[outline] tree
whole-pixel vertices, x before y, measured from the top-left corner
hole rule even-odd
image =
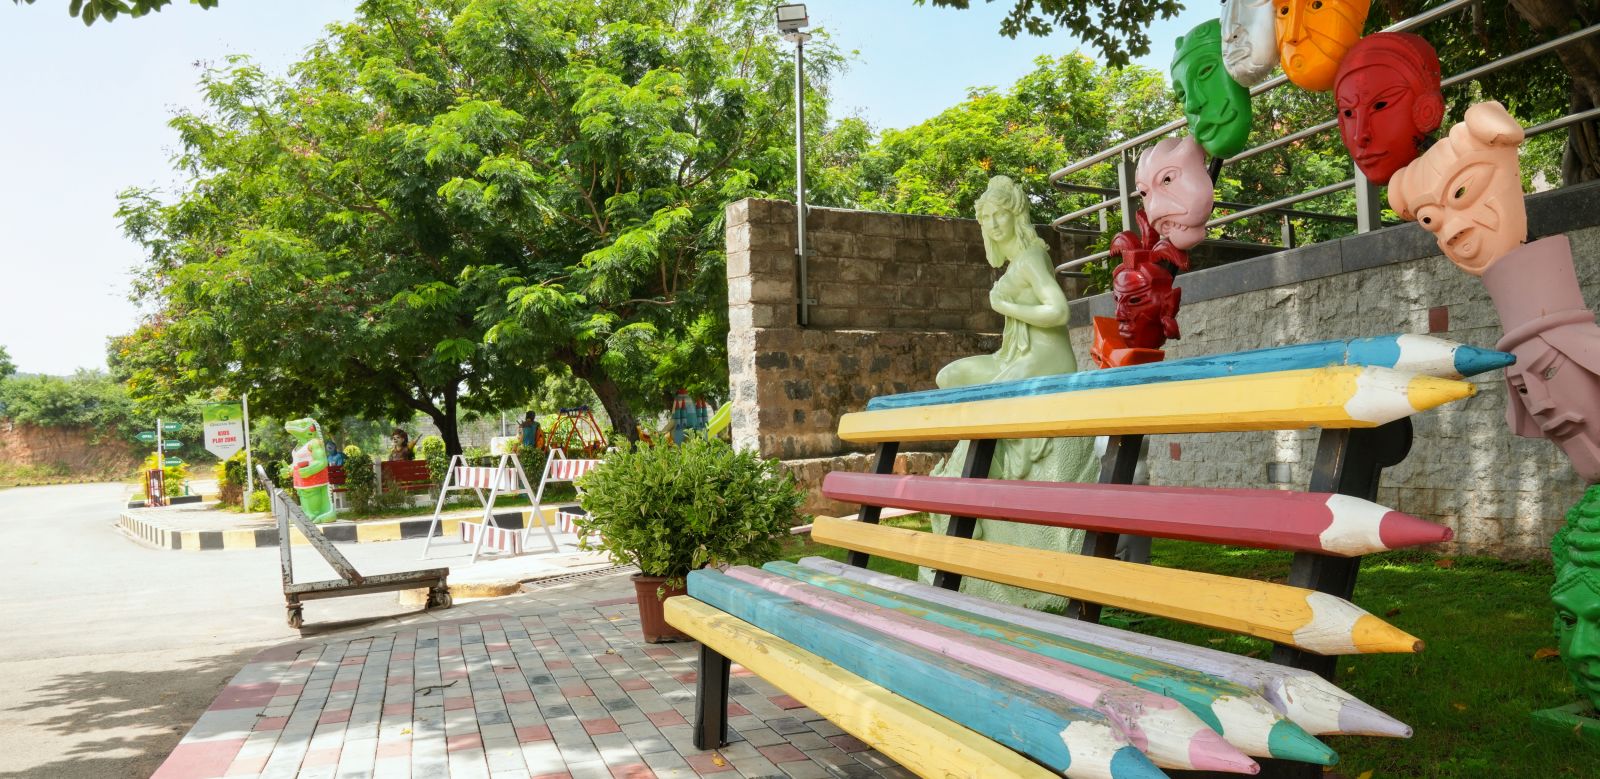
[[[0,346],[0,381],[15,374],[16,370],[15,364],[4,346]]]
[[[85,25],[91,25],[98,19],[112,21],[120,14],[126,14],[136,18],[169,5],[173,0],[113,0],[70,0],[69,14],[82,19]],[[193,4],[205,8],[211,8],[217,6],[218,0],[189,0]],[[34,4],[35,0],[12,0],[16,4]]]
[[[121,212],[125,228],[149,253],[136,293],[158,312],[113,346],[112,360],[142,398],[221,386],[247,392],[260,413],[286,417],[314,408],[330,415],[429,415],[455,454],[457,413],[514,407],[546,380],[573,376],[590,386],[620,433],[633,436],[638,412],[665,409],[678,386],[709,395],[726,392],[725,295],[721,218],[727,201],[791,187],[789,61],[771,42],[767,5],[751,1],[368,0],[280,80],[239,59],[204,76],[208,113],[183,112],[173,122],[184,142],[179,167],[190,179],[186,193],[169,204],[150,191],[129,191]],[[826,79],[838,57],[821,41],[813,47],[814,122],[824,121]]]
[[[1174,18],[1184,6],[1176,0],[1014,0],[1014,6],[1001,23],[1000,34],[1013,38],[1023,31],[1040,36],[1048,35],[1058,29],[1065,29],[1094,48],[1112,66],[1126,65],[1131,59],[1149,53],[1151,42],[1145,30],[1153,20]],[[971,0],[931,0],[934,5],[962,9],[970,8]],[[915,0],[921,6],[930,0]]]
[[[1590,0],[1484,0],[1469,12],[1451,15],[1431,24],[1423,32],[1435,45],[1447,75],[1511,54],[1536,42],[1600,23],[1600,4]],[[1111,66],[1121,65],[1150,51],[1150,40],[1144,31],[1153,20],[1174,17],[1185,5],[1177,0],[1007,0],[1013,7],[1001,25],[1000,33],[1012,38],[1024,31],[1043,36],[1064,28],[1093,47]],[[1553,54],[1511,67],[1480,79],[1481,90],[1473,93],[1477,100],[1498,99],[1526,124],[1544,121],[1562,113],[1575,113],[1600,106],[1600,39],[1591,36],[1562,47]],[[1590,120],[1569,128],[1561,171],[1566,185],[1600,179],[1600,121]],[[1370,33],[1436,5],[1435,0],[1383,0],[1375,2],[1365,30]],[[971,0],[917,0],[920,4],[968,9]],[[1464,104],[1454,107],[1457,117]]]

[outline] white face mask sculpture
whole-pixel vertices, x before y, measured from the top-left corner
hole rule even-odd
[[[1250,87],[1265,81],[1279,62],[1279,55],[1274,24],[1274,8],[1272,0],[1224,0],[1221,18],[1224,66],[1228,74],[1242,86]]]

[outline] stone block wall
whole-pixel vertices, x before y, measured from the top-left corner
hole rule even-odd
[[[732,396],[732,433],[736,444],[787,461],[812,493],[822,474],[835,467],[865,470],[865,448],[845,445],[835,434],[840,414],[862,409],[871,396],[932,388],[937,370],[954,359],[997,350],[1002,319],[989,306],[989,289],[1002,271],[989,267],[976,220],[814,208],[809,213],[808,295],[812,302],[809,327],[799,326],[794,205],[783,201],[745,200],[729,205],[726,220],[730,323],[729,350]],[[1040,230],[1061,263],[1073,248],[1047,227]],[[902,459],[902,467],[924,473],[938,458],[917,455]],[[818,499],[810,511],[836,510]]]
[[[1501,335],[1500,322],[1482,284],[1440,255],[1430,235],[1410,224],[1181,276],[1185,302],[1179,317],[1183,338],[1167,343],[1168,359],[1319,340],[1405,332],[1428,334],[1490,349]],[[1545,441],[1515,437],[1506,429],[1504,378],[1499,371],[1473,379],[1478,395],[1414,417],[1414,445],[1405,462],[1385,471],[1378,499],[1383,505],[1450,525],[1457,532],[1449,551],[1512,558],[1547,557],[1549,540],[1585,487],[1555,446]],[[1317,431],[1152,436],[1148,466],[1152,484],[1306,489],[1316,452]],[[1528,199],[1532,237],[1566,232],[1571,238],[1580,282],[1591,305],[1600,305],[1600,198],[1600,185],[1548,192]],[[1088,354],[1090,315],[1110,315],[1111,303],[1106,295],[1073,302],[1072,337],[1079,356]]]

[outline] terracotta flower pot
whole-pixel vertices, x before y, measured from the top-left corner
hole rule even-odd
[[[681,584],[674,586],[665,586],[666,577],[637,574],[631,577],[635,586],[643,636],[648,643],[657,643],[692,640],[692,638],[668,624],[664,619],[663,602],[668,598],[686,594],[686,588]]]

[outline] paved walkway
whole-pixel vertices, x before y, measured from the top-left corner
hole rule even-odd
[[[698,644],[644,644],[627,575],[608,574],[507,598],[412,616],[389,628],[283,645],[261,652],[235,676],[154,776],[158,779],[207,779],[211,777],[601,777],[902,777],[910,774],[764,681],[735,666],[730,723],[736,740],[723,750],[696,751],[691,736]]]

